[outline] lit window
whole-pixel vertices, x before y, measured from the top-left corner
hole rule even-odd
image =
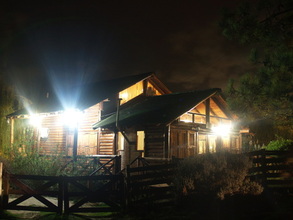
[[[118,150],[124,150],[124,137],[121,132],[118,132]]]
[[[40,133],[40,137],[41,139],[45,139],[48,138],[49,130],[48,128],[40,128],[39,133]]]
[[[191,122],[192,123],[193,122],[192,115],[193,114],[186,113],[184,114],[181,116],[180,116],[179,120],[185,122]]]
[[[137,150],[139,150],[143,151],[144,149],[144,143],[145,135],[144,131],[137,131]]]
[[[139,82],[135,84],[124,90],[119,93],[119,98],[123,99],[121,100],[121,104],[123,104],[132,99],[143,93],[143,82]]]

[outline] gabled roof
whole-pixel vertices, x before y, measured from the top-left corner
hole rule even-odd
[[[119,125],[125,126],[129,126],[137,124],[157,123],[160,124],[169,124],[183,114],[195,107],[199,104],[215,94],[221,90],[219,89],[208,89],[208,90],[188,92],[184,93],[176,93],[165,95],[149,97],[146,98],[142,101],[131,106],[126,107],[119,112]],[[94,124],[92,128],[96,129],[100,127],[113,128],[116,123],[116,113],[101,121]]]
[[[124,77],[118,78],[111,80],[101,81],[73,87],[68,91],[63,94],[64,99],[68,102],[71,98],[71,105],[75,105],[75,109],[76,108],[83,110],[100,102],[114,95],[136,83],[149,78],[153,78],[158,82],[160,82],[153,73],[146,73],[142,74]],[[24,109],[15,112],[11,114],[7,115],[7,117],[11,117],[21,115],[28,115],[30,111],[37,113],[44,113],[61,111],[65,109],[64,103],[62,103],[60,99],[56,95],[52,95],[50,98],[46,99],[46,98],[35,104],[31,105]],[[163,85],[163,90],[169,93],[170,91]],[[163,84],[160,84],[161,87]]]

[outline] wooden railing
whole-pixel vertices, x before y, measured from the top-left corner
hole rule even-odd
[[[284,189],[284,190],[293,189],[293,159],[292,152],[284,151],[273,151],[259,150],[261,151],[256,151],[248,153],[252,160],[254,166],[250,170],[250,177],[262,183],[265,188]]]
[[[84,212],[101,212],[118,211],[124,207],[124,177],[121,175],[109,175],[87,176],[76,176],[72,177],[64,176],[47,176],[25,175],[14,175],[4,171],[3,193],[1,199],[1,208],[5,210],[19,210],[40,211],[61,213]],[[31,200],[31,198],[35,198],[35,200]]]
[[[121,156],[111,155],[89,155],[87,156],[77,156],[76,160],[71,157],[65,157],[64,159],[68,161],[63,165],[63,166],[61,170],[67,170],[68,173],[72,172],[73,174],[75,170],[78,170],[78,173],[84,175],[89,175],[91,176],[97,174],[115,174],[121,171]]]
[[[162,202],[167,202],[173,201],[174,197],[174,190],[171,184],[172,183],[176,164],[164,164],[162,165],[156,165],[140,167],[131,168],[130,166],[127,166],[126,171],[126,203],[128,208],[141,206],[139,207],[154,205],[162,205]]]

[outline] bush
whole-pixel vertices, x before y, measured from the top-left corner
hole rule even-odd
[[[246,156],[238,154],[234,154],[221,152],[221,153],[196,155],[196,157],[187,158],[182,161],[181,162],[178,167],[174,182],[176,188],[179,195],[207,195],[219,198],[224,199],[226,195],[241,194],[252,194],[256,195],[261,193],[263,190],[262,186],[255,182],[250,181],[247,177],[248,171],[252,164]]]
[[[60,174],[60,165],[62,161],[62,156],[58,155],[40,155],[33,142],[28,141],[23,144],[15,144],[4,149],[1,155],[0,161],[4,162],[6,168],[10,172],[14,174],[31,175],[43,175],[54,176]]]
[[[51,155],[40,155],[38,150],[35,146],[35,143],[32,141],[27,141],[24,143],[20,143],[9,146],[3,149],[0,156],[0,162],[4,162],[6,169],[13,174],[30,175],[57,176],[61,175],[74,176],[79,176],[88,175],[96,169],[98,168],[99,164],[94,164],[89,158],[81,156],[75,161],[70,158],[66,158],[56,150],[56,152]]]
[[[288,150],[293,149],[293,140],[287,139],[285,139],[281,137],[277,137],[277,140],[270,141],[268,145],[264,148],[267,150],[272,151],[276,151],[281,150],[279,151],[284,151]]]

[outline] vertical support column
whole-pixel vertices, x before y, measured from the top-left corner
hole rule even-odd
[[[207,99],[205,102],[205,106],[206,120],[206,128],[210,128],[210,99]]]
[[[2,193],[3,195],[2,190],[3,176],[3,164],[4,163],[0,162],[0,209],[1,211],[3,207],[2,202]]]
[[[6,172],[4,170],[2,177],[2,187],[3,187],[1,199],[1,204],[0,208],[3,209],[7,208],[8,203],[9,199],[9,187],[10,189],[9,181],[10,175]]]
[[[67,213],[69,208],[68,189],[68,183],[69,182],[65,181],[65,177],[61,176],[59,176],[59,180],[58,185],[59,185],[58,198],[58,214],[62,214],[63,212],[63,201],[64,203],[64,212]]]
[[[78,140],[78,127],[75,127],[74,130],[74,134],[73,149],[73,158],[75,162],[77,159],[77,154]]]
[[[167,152],[164,155],[165,158],[171,159],[171,145],[170,147],[171,143],[170,145],[171,141],[170,143],[171,136],[170,138],[171,133],[170,130],[170,125],[166,126],[168,127],[165,127],[166,132],[165,133],[165,143],[166,147],[165,148]]]
[[[209,129],[210,129],[210,98],[205,101],[205,105],[206,121],[206,128]],[[209,148],[208,135],[206,135],[206,153],[209,153]]]
[[[114,169],[114,173],[116,174],[120,172],[121,170],[121,156],[116,156],[114,162],[114,166],[115,164]]]
[[[10,118],[9,121],[10,119],[10,125],[11,123],[10,130],[10,141],[11,147],[14,143],[14,118]]]

